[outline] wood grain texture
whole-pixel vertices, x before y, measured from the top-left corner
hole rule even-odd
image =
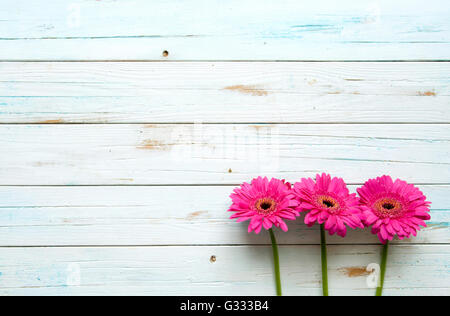
[[[0,248],[0,295],[159,295],[163,294],[181,295],[275,295],[272,269],[271,246],[213,247],[182,247],[75,248]],[[409,246],[397,245],[391,246],[384,295],[449,295],[449,275],[450,245]],[[366,280],[369,273],[364,271],[369,264],[379,262],[381,246],[362,246],[329,246],[329,282],[331,295],[374,295],[374,289],[368,288]],[[280,248],[282,278],[286,295],[321,295],[320,255],[319,246],[285,246]]]
[[[324,171],[344,177],[348,183],[362,183],[369,179],[387,173],[414,183],[447,184],[450,177],[450,149],[449,145],[450,124],[430,125],[361,125],[357,124],[341,125],[294,124],[270,125],[197,124],[153,125],[0,125],[0,165],[8,168],[0,168],[0,185],[68,185],[155,184],[234,184],[249,180],[258,175],[274,176],[292,181]]]
[[[0,63],[0,123],[132,123],[219,122],[223,123],[256,122],[320,122],[324,123],[347,122],[353,123],[396,122],[450,122],[450,63],[291,63],[274,62],[252,63],[224,63],[182,62],[178,63]]]
[[[228,245],[271,244],[265,233],[258,235],[247,233],[247,223],[238,223],[229,219],[230,213],[226,211],[230,204],[229,194],[233,191],[233,186],[177,187],[144,187],[117,186],[113,187],[0,187],[0,246],[45,246],[148,245]],[[422,230],[417,237],[397,242],[401,244],[445,244],[450,242],[449,234],[450,210],[448,203],[448,194],[450,186],[434,186],[426,185],[419,187],[432,203],[432,220],[428,222],[428,227]],[[303,225],[303,216],[296,221],[288,221],[289,229],[287,233],[278,232],[278,243],[283,244],[319,244],[319,232],[318,227],[309,228]],[[347,237],[328,237],[328,244],[379,244],[377,237],[371,234],[369,230],[350,230]],[[350,186],[351,192],[356,192],[356,186]]]
[[[292,181],[324,171],[345,178],[353,192],[366,179],[386,173],[417,184],[432,202],[432,221],[414,239],[392,242],[384,295],[450,295],[449,181],[450,177],[450,62],[450,37],[450,3],[443,0],[341,0],[298,1],[294,0],[194,0],[182,1],[2,0],[0,7],[0,295],[274,295],[271,251],[267,234],[246,234],[246,224],[228,220],[229,197],[234,185],[260,175],[274,176]],[[329,270],[331,295],[374,295],[366,284],[368,263],[379,263],[381,247],[370,231],[351,231],[346,238],[329,237]],[[301,219],[290,225],[288,234],[277,231],[285,295],[321,295],[319,234],[316,227],[306,228]]]
[[[92,1],[50,0],[46,2],[22,0],[2,0],[0,14],[0,59],[6,60],[217,60],[448,60],[450,49],[449,2],[444,0],[414,0],[344,1],[323,0],[311,2],[288,0],[278,1],[260,0],[233,1],[207,0],[174,1],[170,0],[154,1],[139,0],[129,1]],[[163,51],[169,51],[168,57],[164,57]]]

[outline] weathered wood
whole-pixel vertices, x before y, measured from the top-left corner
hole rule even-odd
[[[436,125],[361,125],[357,124],[339,125],[296,124],[282,125],[232,125],[224,124],[126,125],[0,125],[0,166],[0,185],[83,185],[142,184],[237,184],[259,175],[274,176],[292,181],[324,171],[342,177],[349,183],[362,183],[372,177],[387,173],[414,183],[447,184],[450,177],[450,149],[449,145],[450,124]]]
[[[448,262],[450,258],[449,234],[450,124],[449,62],[450,50],[450,4],[445,0],[313,1],[232,0],[146,1],[3,0],[0,6],[0,295],[93,295],[97,294],[202,295],[275,295],[268,235],[247,234],[245,225],[228,220],[229,195],[234,185],[258,175],[276,176],[291,181],[323,171],[342,177],[356,185],[371,177],[387,173],[418,184],[433,203],[431,224],[414,239],[392,242],[384,295],[450,295]],[[367,264],[379,262],[381,247],[370,231],[351,231],[346,238],[328,238],[331,295],[373,295],[374,290],[366,288]],[[289,233],[278,232],[285,295],[319,295],[321,284],[317,227],[307,228],[300,220],[289,225]],[[329,61],[325,63],[293,62],[307,61]]]
[[[0,246],[25,246],[114,245],[192,245],[219,244],[223,245],[236,244],[270,244],[270,240],[264,235],[247,234],[247,223],[237,223],[228,217],[232,214],[226,211],[230,204],[229,194],[233,191],[233,186],[179,187],[124,187],[0,187]],[[429,226],[421,231],[417,237],[398,242],[402,244],[410,243],[437,244],[449,243],[450,210],[448,203],[449,186],[426,186],[419,186],[432,203],[432,220],[428,222]],[[278,232],[278,243],[283,244],[319,244],[318,227],[309,228],[304,225],[302,217],[295,221],[287,221],[290,230],[286,233]],[[378,239],[367,230],[349,231],[348,237],[344,238],[334,236],[328,238],[328,244],[379,244]],[[355,192],[357,186],[351,186],[350,191]]]
[[[155,123],[218,122],[222,123],[257,122],[296,122],[300,123],[359,122],[377,123],[396,122],[450,122],[450,87],[448,79],[450,63],[223,63],[182,62],[178,63],[0,63],[0,123]]]
[[[449,36],[450,32],[449,12],[450,8],[448,1],[442,0],[380,0],[375,2],[368,0],[344,0],[337,3],[333,0],[309,1],[283,0],[265,1],[255,0],[237,1],[203,0],[175,1],[168,0],[156,1],[139,0],[131,1],[93,1],[49,0],[44,2],[24,0],[3,0],[0,12],[0,59],[5,60],[172,60],[396,60],[400,59],[415,60],[448,59],[450,50]]]
[[[275,295],[275,290],[270,246],[216,247],[175,247],[80,248],[0,248],[0,295],[97,295],[101,294],[118,295]],[[448,282],[449,274],[450,246],[446,245],[396,245],[391,247],[385,285],[385,295],[450,295]],[[348,246],[329,246],[329,282],[331,295],[374,295],[374,289],[368,288],[366,267],[371,263],[379,263],[381,246]],[[319,246],[282,246],[280,250],[281,269],[284,295],[321,295],[320,255]]]

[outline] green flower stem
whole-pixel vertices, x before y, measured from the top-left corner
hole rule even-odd
[[[281,281],[279,258],[278,248],[275,236],[272,229],[269,229],[270,236],[271,238],[272,246],[274,261],[274,268],[276,283],[277,296],[282,296]]]
[[[376,292],[376,296],[382,296],[382,294],[384,283],[386,269],[388,252],[389,247],[389,243],[387,240],[383,248],[382,255],[381,265],[380,272],[380,282],[378,287],[377,288]]]
[[[322,273],[322,278],[323,296],[329,296],[328,291],[328,283],[327,262],[327,255],[326,236],[325,231],[324,224],[320,224],[321,242],[321,253]]]

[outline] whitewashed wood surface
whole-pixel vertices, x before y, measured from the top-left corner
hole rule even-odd
[[[403,62],[399,63],[347,62],[343,63],[241,62],[237,63],[221,62],[187,62],[165,63],[146,62],[126,63],[0,63],[0,123],[194,123],[294,122],[299,123],[406,123],[448,123],[450,119],[449,111],[450,97],[449,79],[450,67],[448,63],[437,62],[419,63]]]
[[[287,178],[290,182],[324,171],[346,178],[352,192],[368,178],[387,173],[418,185],[433,203],[430,225],[411,240],[395,241],[390,251],[385,295],[450,295],[450,143],[450,2],[442,0],[346,0],[342,1],[244,0],[131,1],[3,0],[0,4],[0,295],[162,295],[275,295],[269,235],[247,235],[245,224],[228,220],[229,195],[235,185],[259,175]],[[345,238],[329,237],[330,294],[335,295],[373,295],[375,291],[367,286],[367,265],[379,262],[381,247],[369,230],[355,230]],[[299,221],[289,223],[289,233],[276,232],[281,248],[281,263],[284,291],[286,295],[321,295],[319,233],[317,227],[307,228]]]
[[[450,181],[450,124],[265,124],[261,125],[235,124],[164,124],[154,125],[126,124],[28,125],[0,125],[0,145],[6,154],[0,157],[0,165],[9,167],[0,169],[0,185],[96,185],[129,184],[151,185],[164,184],[237,184],[262,174],[284,178],[292,181],[324,171],[344,177],[349,183],[363,183],[369,178],[385,173],[416,183],[444,184]]]
[[[6,60],[227,60],[449,60],[450,46],[449,36],[450,29],[448,0],[360,0],[319,0],[315,1],[277,0],[198,0],[180,1],[166,0],[98,1],[66,0],[2,0],[0,15],[0,59]],[[165,50],[169,53],[167,57],[162,56]]]
[[[111,187],[97,186],[52,187],[0,187],[0,246],[41,246],[138,245],[142,246],[167,245],[232,245],[265,244],[269,243],[268,234],[256,235],[247,233],[245,223],[237,223],[228,219],[230,215],[225,211],[230,202],[228,196],[232,190],[232,186],[116,186]],[[393,241],[399,244],[445,244],[450,243],[448,223],[450,219],[448,201],[449,185],[425,185],[420,187],[433,203],[431,220],[428,227],[415,237],[404,241]],[[308,228],[300,221],[287,223],[290,230],[286,233],[278,232],[278,242],[285,245],[314,244],[319,243],[319,231],[317,227]],[[378,244],[377,237],[363,230],[350,231],[346,238],[334,236],[327,239],[330,244]],[[351,185],[350,190],[355,191],[357,186]]]
[[[270,246],[214,246],[167,247],[97,247],[31,248],[0,248],[2,274],[0,278],[0,294],[39,295],[152,295],[156,294],[189,295],[276,295],[273,280],[272,254]],[[441,276],[448,274],[449,247],[440,245],[399,245],[392,246],[384,295],[449,295],[448,280]],[[373,295],[374,289],[367,287],[367,262],[379,262],[379,245],[337,245],[329,247],[329,282],[331,295]],[[320,259],[320,247],[308,245],[304,246],[284,246],[280,248],[282,278],[286,295],[321,295]]]

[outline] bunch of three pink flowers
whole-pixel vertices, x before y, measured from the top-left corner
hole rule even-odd
[[[390,176],[384,176],[369,180],[361,187],[357,189],[359,196],[354,193],[350,193],[343,179],[323,174],[316,176],[315,180],[305,178],[293,185],[282,180],[277,179],[257,178],[250,183],[243,183],[240,188],[236,188],[231,196],[233,203],[229,210],[234,213],[231,217],[239,222],[250,220],[248,231],[258,233],[264,228],[270,231],[273,237],[271,229],[274,225],[287,232],[288,228],[284,220],[294,220],[303,212],[307,212],[304,222],[310,227],[317,222],[321,225],[321,230],[327,230],[331,235],[336,234],[345,238],[347,231],[347,226],[353,229],[372,226],[372,233],[377,234],[381,242],[385,245],[397,235],[400,239],[408,238],[412,235],[416,235],[421,226],[427,227],[424,220],[430,220],[429,209],[430,203],[418,188],[399,179],[393,181]]]
[[[305,224],[311,226],[315,223],[324,224],[325,228],[332,235],[346,236],[347,226],[354,229],[373,225],[372,232],[377,234],[382,243],[392,239],[396,234],[401,239],[416,235],[417,230],[422,226],[426,227],[424,220],[430,220],[429,209],[430,203],[419,189],[413,185],[398,179],[394,182],[388,175],[367,181],[362,187],[357,190],[359,197],[354,193],[350,193],[343,179],[323,174],[316,176],[316,180],[305,178],[293,185],[283,180],[262,178],[256,178],[250,183],[243,183],[240,188],[236,188],[231,196],[233,203],[229,210],[234,213],[230,219],[237,218],[238,222],[250,220],[248,231],[259,233],[263,227],[267,230],[275,226],[287,232],[288,228],[284,220],[295,220],[303,212],[308,212],[305,217]]]

